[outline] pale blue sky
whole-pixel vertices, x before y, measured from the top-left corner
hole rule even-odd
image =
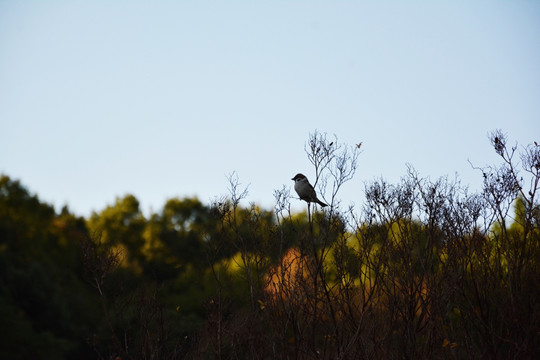
[[[362,204],[364,183],[379,177],[395,182],[406,173],[406,162],[411,164],[424,176],[436,177],[458,173],[464,183],[477,190],[481,183],[481,174],[471,169],[467,159],[479,165],[497,161],[486,138],[489,131],[500,128],[521,144],[540,141],[540,1],[154,1],[0,1],[0,172],[18,179],[58,209],[66,203],[79,215],[87,215],[113,202],[116,196],[132,193],[140,200],[143,211],[158,211],[169,197],[196,195],[205,203],[227,192],[226,175],[236,170],[242,183],[250,185],[248,199],[268,208],[273,206],[273,190],[292,185],[291,177],[298,172],[314,176],[303,149],[309,133],[315,130],[334,134],[344,143],[364,142],[357,175],[341,192],[343,203]]]

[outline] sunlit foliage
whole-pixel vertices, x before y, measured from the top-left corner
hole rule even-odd
[[[540,146],[530,144],[522,149],[510,147],[505,135],[497,130],[489,138],[502,164],[477,168],[485,184],[480,193],[472,193],[457,180],[422,178],[411,166],[400,182],[392,185],[381,179],[366,182],[363,208],[342,208],[338,190],[355,175],[360,148],[350,148],[317,132],[309,137],[305,148],[316,175],[313,182],[329,204],[324,210],[306,204],[306,212],[290,213],[290,203],[295,200],[286,187],[275,192],[276,204],[272,212],[246,202],[248,194],[235,174],[229,177],[229,194],[207,205],[195,198],[170,198],[160,210],[144,216],[134,195],[124,195],[86,219],[75,216],[66,206],[58,212],[9,176],[0,177],[0,358],[141,359],[291,359],[534,359],[540,347],[540,285],[540,209],[538,198],[540,175]]]

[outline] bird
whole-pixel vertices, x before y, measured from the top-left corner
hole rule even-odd
[[[309,182],[306,176],[298,172],[291,180],[295,181],[294,188],[300,198],[301,199],[309,203],[314,202],[318,204],[322,207],[326,207],[327,205],[318,199],[314,188]]]

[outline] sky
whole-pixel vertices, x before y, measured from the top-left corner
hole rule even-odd
[[[196,196],[206,204],[229,192],[227,176],[234,172],[249,192],[246,199],[270,210],[274,205],[274,191],[285,186],[293,191],[291,178],[300,171],[313,179],[314,172],[303,149],[311,132],[325,133],[350,147],[363,141],[356,177],[345,185],[339,195],[343,204],[363,204],[365,183],[382,178],[394,184],[406,175],[408,163],[424,177],[457,176],[473,190],[481,189],[482,175],[469,162],[479,166],[500,163],[488,140],[488,133],[498,128],[507,134],[512,144],[524,145],[540,139],[540,2],[536,1],[104,1],[0,1],[0,173],[21,181],[30,191],[59,209],[65,205],[82,217],[98,211],[128,193],[136,196],[144,213],[158,212],[168,198]],[[292,199],[293,209],[304,209],[299,200]]]

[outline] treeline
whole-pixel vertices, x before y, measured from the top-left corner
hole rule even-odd
[[[234,175],[230,177],[229,195],[207,205],[195,198],[169,199],[160,211],[144,216],[135,197],[128,194],[86,220],[64,208],[58,213],[49,205],[42,202],[18,181],[2,175],[0,186],[0,357],[8,359],[54,358],[93,359],[453,359],[534,359],[540,350],[540,208],[538,198],[540,175],[540,147],[533,143],[524,147],[509,146],[505,135],[498,131],[491,134],[490,140],[502,164],[477,168],[485,183],[482,192],[472,193],[457,180],[421,178],[411,167],[398,185],[376,180],[364,185],[365,202],[361,208],[343,207],[338,198],[341,187],[354,176],[360,151],[358,146],[350,148],[320,133],[311,134],[305,148],[315,176],[312,181],[331,206],[322,210],[309,205],[305,213],[291,214],[290,203],[297,200],[286,187],[275,191],[275,207],[270,211],[245,203],[248,194]]]

